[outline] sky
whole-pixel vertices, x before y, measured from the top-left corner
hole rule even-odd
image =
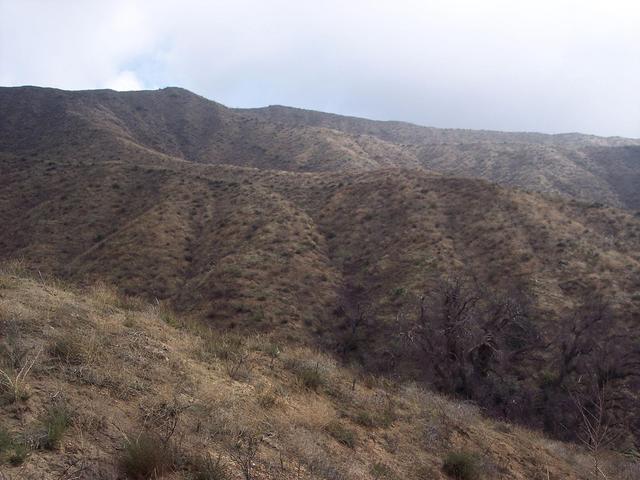
[[[516,131],[571,132],[640,137],[640,2],[636,0],[382,0],[226,0],[139,0],[0,0],[0,86],[36,85],[70,89],[112,88],[120,91],[179,86],[231,107],[254,107],[278,104],[385,120],[404,120],[428,126]]]

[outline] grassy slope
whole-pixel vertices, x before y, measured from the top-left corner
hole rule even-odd
[[[100,284],[81,292],[22,276],[15,267],[5,267],[0,275],[0,325],[2,329],[3,363],[8,350],[23,350],[28,360],[41,352],[25,384],[22,399],[14,403],[5,393],[2,407],[2,427],[9,431],[14,443],[26,442],[31,448],[23,464],[15,467],[5,462],[12,455],[13,447],[2,453],[0,469],[8,478],[51,479],[66,475],[76,478],[117,478],[126,437],[136,438],[143,432],[164,435],[171,412],[178,412],[178,423],[170,441],[175,459],[163,478],[186,478],[198,455],[219,456],[228,469],[228,478],[240,478],[240,468],[231,460],[237,440],[253,433],[260,439],[254,470],[255,478],[401,478],[406,479],[443,478],[442,461],[451,451],[464,451],[478,456],[477,470],[487,478],[522,479],[546,478],[557,479],[586,478],[589,458],[576,447],[549,441],[532,432],[483,418],[470,405],[460,404],[421,390],[416,385],[390,382],[338,366],[331,358],[293,343],[278,343],[276,351],[273,338],[265,335],[250,336],[240,345],[231,337],[182,321],[165,309],[122,297]],[[42,421],[52,404],[70,411],[68,426],[57,445],[49,449],[39,446],[46,435]],[[606,468],[618,479],[632,478],[633,473],[620,458],[611,458]],[[308,371],[318,372],[317,383],[308,382]]]
[[[539,294],[540,302],[556,310],[590,291],[601,290],[630,314],[637,310],[640,220],[628,212],[502,189],[479,180],[445,178],[417,171],[383,170],[366,173],[301,174],[192,164],[133,150],[124,161],[60,161],[7,159],[1,163],[0,194],[6,207],[0,213],[0,219],[6,227],[0,233],[2,258],[23,257],[36,267],[77,280],[105,278],[131,293],[172,300],[182,310],[202,313],[219,322],[234,317],[259,324],[265,319],[268,325],[289,319],[295,324],[326,316],[340,301],[345,290],[359,289],[368,301],[378,302],[387,314],[394,315],[389,293],[400,286],[415,293],[426,290],[433,279],[458,269],[470,270],[496,289],[518,280]]]

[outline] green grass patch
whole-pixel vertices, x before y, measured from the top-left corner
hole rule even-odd
[[[43,424],[45,431],[42,447],[48,450],[53,450],[57,449],[66,431],[71,423],[71,413],[65,405],[55,405],[48,410],[43,420]]]
[[[24,463],[29,454],[30,451],[26,444],[21,443],[13,444],[13,450],[9,457],[9,463],[14,466],[18,466]]]

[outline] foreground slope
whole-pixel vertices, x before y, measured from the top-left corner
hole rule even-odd
[[[81,292],[62,288],[58,283],[23,277],[18,264],[4,265],[0,278],[1,363],[3,371],[10,372],[24,364],[33,365],[16,392],[3,390],[0,465],[4,478],[37,479],[72,478],[78,479],[155,478],[206,478],[227,479],[246,478],[417,479],[445,479],[446,466],[462,457],[475,476],[496,479],[589,479],[592,459],[575,446],[550,441],[530,431],[483,418],[474,407],[429,393],[411,383],[391,382],[338,366],[332,358],[294,343],[277,343],[268,335],[255,335],[244,339],[181,320],[163,307],[120,296],[100,283]],[[610,478],[628,480],[639,472],[622,457],[607,453],[600,461]]]

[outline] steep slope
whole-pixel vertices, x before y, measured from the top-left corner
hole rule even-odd
[[[593,289],[606,293],[616,304],[630,306],[640,283],[640,219],[622,211],[557,200],[499,188],[478,180],[445,178],[414,170],[383,170],[358,174],[294,174],[209,166],[190,168],[189,164],[164,158],[161,166],[144,166],[116,161],[80,164],[5,159],[0,180],[1,220],[6,227],[0,234],[1,258],[23,257],[38,268],[77,279],[104,277],[119,284],[126,292],[173,300],[185,310],[210,308],[212,317],[223,317],[233,311],[250,316],[276,318],[316,318],[338,302],[336,295],[348,285],[361,284],[367,297],[382,298],[399,285],[418,291],[428,288],[428,279],[465,267],[498,287],[519,277],[525,286],[544,285],[551,297],[565,296],[574,300]]]
[[[634,199],[635,145],[596,146],[597,140],[568,136],[558,144],[529,142],[537,135],[503,145],[479,140],[485,133],[472,134],[474,143],[401,145],[374,136],[337,131],[324,125],[296,126],[248,116],[179,89],[123,94],[109,91],[73,92],[28,88],[0,90],[0,104],[7,113],[0,123],[0,260],[22,259],[34,275],[55,275],[78,286],[106,280],[122,292],[176,308],[186,319],[245,334],[263,332],[278,340],[323,348],[372,372],[413,379],[478,402],[491,414],[548,430],[557,436],[575,439],[580,424],[570,397],[587,389],[587,380],[615,382],[617,416],[627,448],[636,448],[640,439],[639,385],[635,371],[640,313],[640,216],[630,211],[514,189],[463,176],[469,173],[555,193],[610,195],[613,182]],[[415,340],[426,301],[429,315],[449,319],[436,297],[452,285],[463,285],[453,293],[454,301],[466,294],[474,307],[460,324],[483,325],[438,349],[426,348]],[[590,176],[573,168],[584,150],[594,157]],[[431,158],[436,170],[454,169],[455,176],[445,176],[420,168],[420,155]],[[541,169],[530,163],[562,150],[564,154]],[[451,364],[452,372],[431,372],[432,365]],[[566,145],[569,140],[581,143],[580,151]],[[446,383],[449,378],[465,378],[462,384]],[[428,356],[432,351],[442,352],[436,360]],[[445,325],[438,332],[454,331]]]
[[[72,92],[31,87],[0,88],[0,109],[4,112],[0,122],[0,151],[23,155],[45,152],[63,158],[80,154],[99,159],[122,157],[132,144],[159,153],[199,163],[236,165],[295,171],[371,169],[400,162],[409,166],[413,160],[398,147],[372,137],[364,140],[333,130],[311,127],[282,126],[240,116],[223,106],[179,88],[168,88],[157,91],[135,92],[118,92],[103,90]]]
[[[426,392],[412,383],[392,382],[337,365],[332,358],[292,343],[277,343],[269,336],[259,335],[243,338],[207,329],[196,323],[184,323],[168,311],[120,295],[100,284],[80,292],[24,276],[19,269],[4,266],[0,274],[0,366],[5,372],[24,363],[33,366],[16,391],[2,390],[0,469],[3,477],[28,480],[146,478],[184,479],[199,478],[234,479],[249,478],[414,479],[446,479],[454,467],[460,465],[478,478],[507,479],[590,479],[593,459],[581,448],[546,439],[535,433],[509,424],[489,421],[472,406]],[[619,454],[604,453],[599,462],[610,479],[631,480],[638,472],[636,466]]]

